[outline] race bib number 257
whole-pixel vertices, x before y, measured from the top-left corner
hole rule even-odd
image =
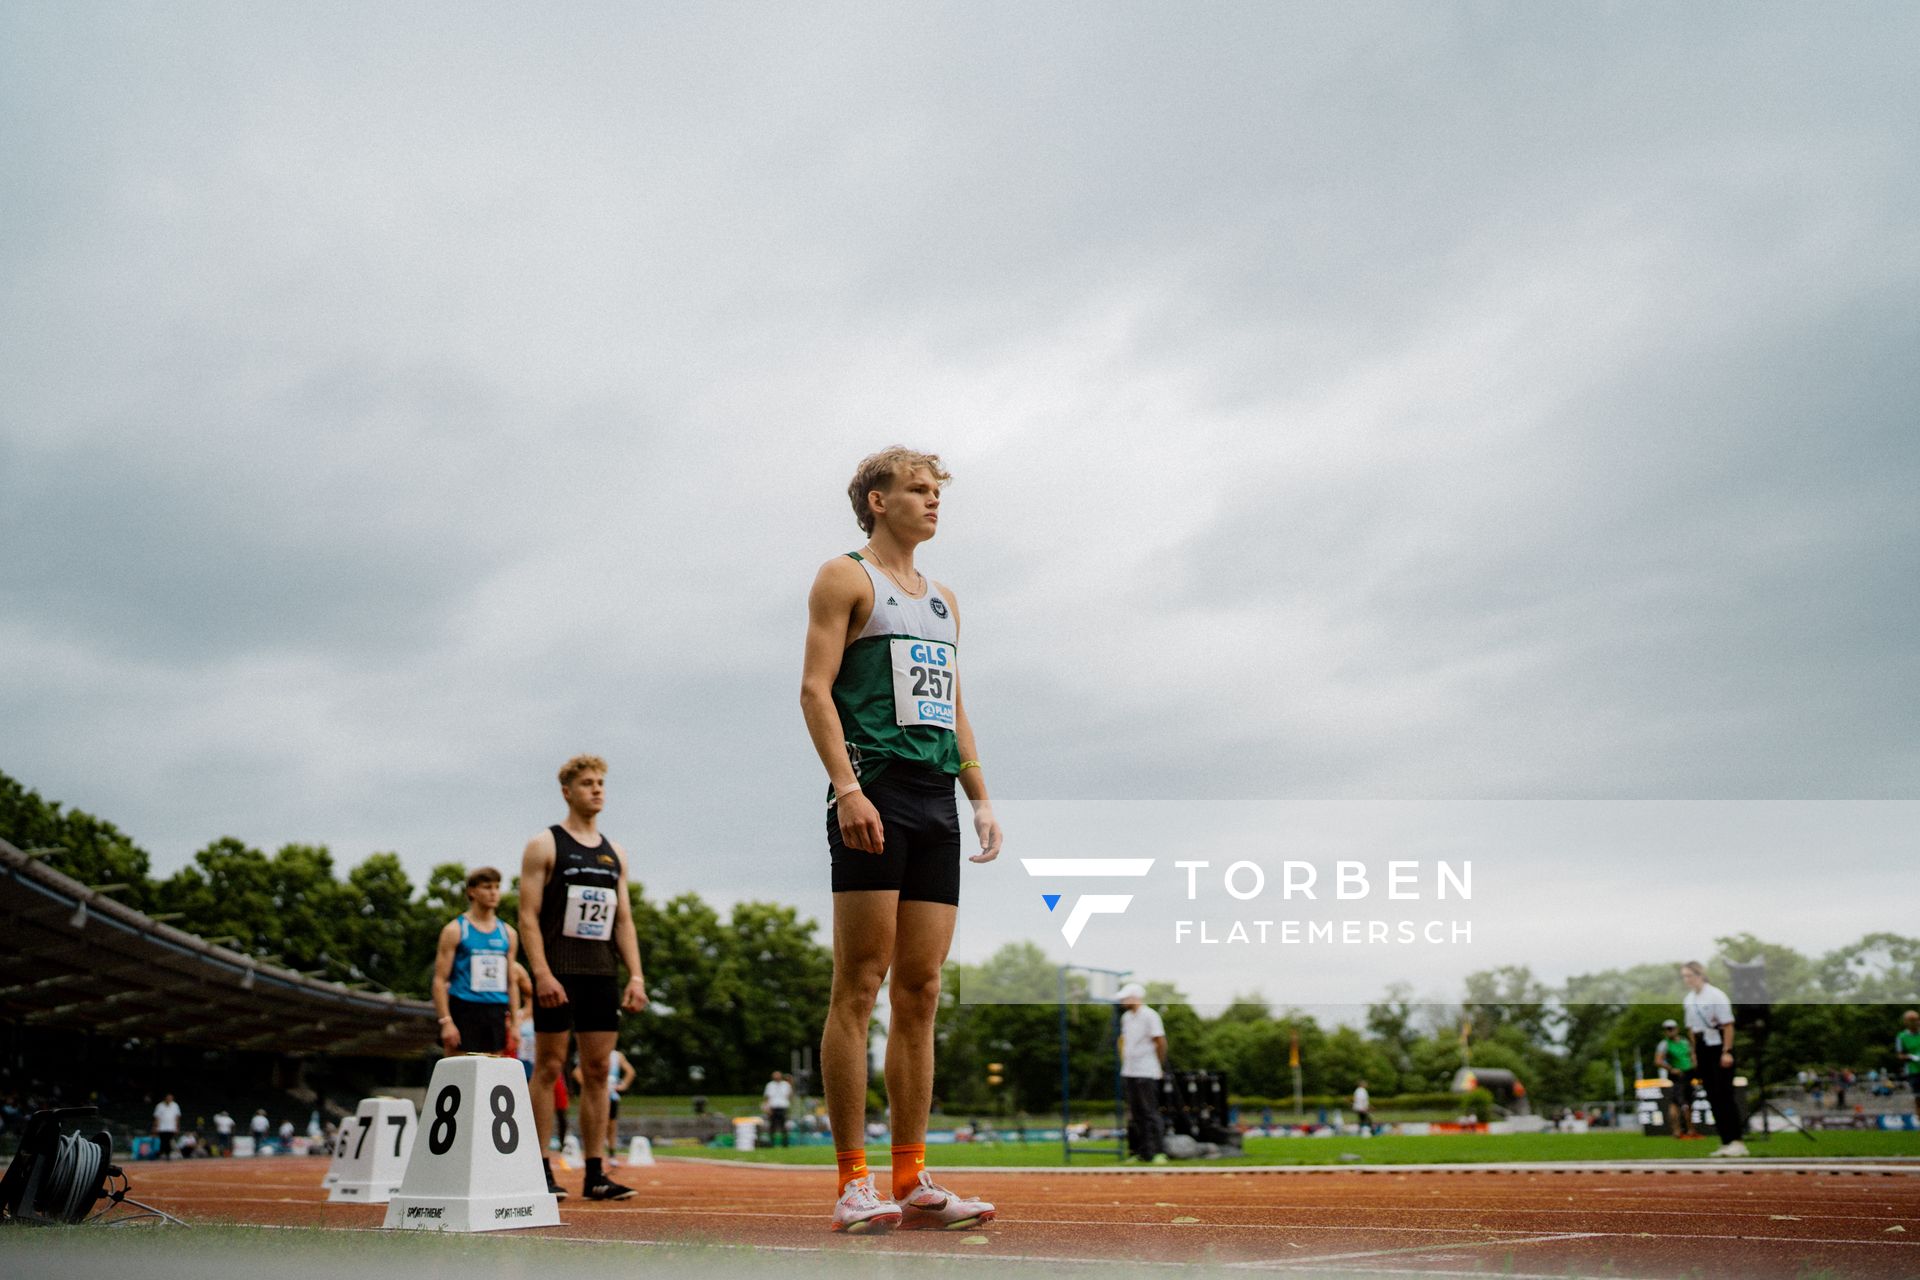
[[[907,638],[896,638],[889,641],[896,720],[897,725],[926,725],[949,729],[956,728],[957,647],[949,643]]]

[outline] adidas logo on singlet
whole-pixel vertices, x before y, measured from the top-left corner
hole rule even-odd
[[[898,606],[898,601],[894,597],[890,596],[887,602],[889,606]]]

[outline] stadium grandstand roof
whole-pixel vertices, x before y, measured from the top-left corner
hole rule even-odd
[[[164,924],[40,863],[8,842],[0,844],[0,1016],[34,1026],[240,1050],[408,1058],[436,1047],[434,1008],[427,1002],[351,988],[271,965]]]

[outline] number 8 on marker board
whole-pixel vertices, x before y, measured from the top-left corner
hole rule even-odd
[[[473,1055],[442,1059],[435,1069],[403,1183],[388,1205],[385,1227],[469,1232],[559,1225],[557,1202],[546,1190],[524,1073],[516,1060]]]

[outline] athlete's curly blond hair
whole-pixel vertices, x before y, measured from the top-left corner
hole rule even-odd
[[[597,772],[603,775],[607,772],[607,765],[603,758],[594,755],[582,754],[569,759],[561,768],[558,775],[560,786],[566,787],[581,774],[589,772]]]
[[[925,468],[942,487],[953,479],[944,468],[938,455],[915,451],[896,445],[870,455],[861,461],[847,490],[861,531],[871,536],[876,521],[867,497],[872,491],[885,489],[917,468]]]

